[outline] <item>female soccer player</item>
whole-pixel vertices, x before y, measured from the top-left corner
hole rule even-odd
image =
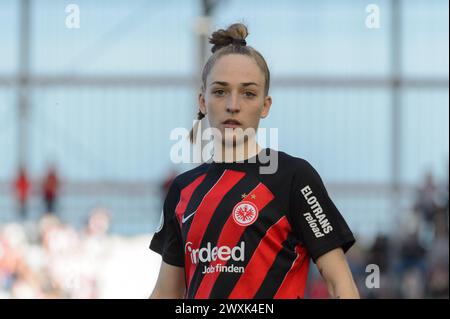
[[[335,298],[359,298],[358,292],[347,263],[344,254],[355,242],[354,236],[330,198],[318,173],[307,161],[270,149],[262,149],[255,141],[254,134],[242,135],[243,130],[257,131],[260,119],[268,116],[272,101],[269,95],[270,73],[265,60],[259,52],[246,44],[247,28],[241,24],[233,24],[228,29],[215,31],[211,36],[212,54],[202,71],[202,87],[199,96],[199,120],[206,116],[212,128],[220,132],[214,138],[214,154],[212,159],[176,177],[171,186],[165,201],[160,228],[151,241],[150,248],[163,256],[160,272],[151,298],[303,298],[311,258],[314,261],[327,285],[330,295]],[[277,161],[277,169],[270,174],[261,173],[266,158]],[[191,133],[191,140],[195,135],[195,129]]]

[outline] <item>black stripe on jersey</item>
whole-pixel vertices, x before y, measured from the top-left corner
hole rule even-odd
[[[263,221],[256,222],[248,227],[244,232],[238,242],[245,241],[245,261],[233,262],[233,265],[240,267],[244,267],[244,272],[255,251],[269,228],[273,226],[283,215],[278,210],[279,207],[273,199],[260,211],[258,219],[265,220]],[[211,291],[210,298],[220,298],[223,296],[228,296],[231,292],[242,274],[240,273],[220,273]]]
[[[242,200],[242,194],[246,193],[247,194],[255,188],[259,183],[259,181],[252,178],[248,179],[246,175],[224,196],[213,215],[209,224],[206,229],[205,234],[201,242],[201,247],[206,247],[207,243],[210,242],[212,247],[217,246],[220,234],[226,222],[230,216],[234,206]],[[189,287],[188,298],[194,298],[198,288],[204,275],[202,272],[205,266],[209,266],[209,263],[204,263],[200,262],[197,266],[191,282],[191,287]],[[229,212],[226,214],[219,214],[216,212]]]
[[[180,191],[191,183],[197,178],[203,174],[207,172],[208,166],[208,165],[204,163],[190,171],[181,174],[175,178],[174,182],[176,182],[178,187]]]
[[[193,193],[189,201],[185,211],[182,215],[185,217],[192,213],[197,209],[204,197],[208,192],[218,181],[222,174],[221,172],[213,171],[208,171],[206,176],[204,180],[200,184]],[[191,224],[194,218],[192,217],[184,223],[183,222],[182,229],[182,233],[183,243],[185,243],[188,235]]]
[[[254,298],[267,299],[273,299],[273,298],[280,287],[285,277],[291,268],[297,256],[295,249],[296,241],[291,231],[291,233],[288,236],[287,240],[283,241],[282,248],[276,257],[264,280]]]

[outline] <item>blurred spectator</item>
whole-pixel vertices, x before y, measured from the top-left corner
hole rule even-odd
[[[407,299],[422,299],[425,297],[424,282],[424,278],[419,268],[409,268],[403,273],[401,285],[401,292],[402,298]]]
[[[176,170],[172,169],[166,176],[162,182],[160,186],[161,194],[163,200],[163,202],[168,192],[173,181],[176,177],[178,174],[178,172]]]
[[[376,238],[373,244],[368,253],[368,261],[370,264],[374,264],[378,266],[383,272],[389,272],[390,262],[389,249],[390,245],[389,240],[387,236],[383,234],[379,234]]]
[[[425,274],[425,262],[426,250],[421,244],[419,240],[418,232],[414,232],[409,234],[401,245],[400,254],[400,262],[398,267],[397,272],[401,274],[406,273],[411,270],[416,270],[420,271],[421,276]],[[415,272],[411,277],[416,276]]]
[[[329,297],[328,289],[319,272],[316,266],[310,261],[310,265],[307,285],[305,291],[305,299],[328,299]]]
[[[92,237],[103,237],[107,235],[110,225],[111,213],[106,208],[102,207],[97,207],[91,211],[86,227],[86,235]]]
[[[448,207],[441,207],[438,211],[436,218],[435,235],[433,245],[429,253],[427,262],[429,266],[427,277],[427,289],[430,298],[449,298],[449,239],[448,216]]]
[[[445,299],[449,298],[449,278],[448,263],[441,262],[432,266],[431,268],[426,282],[427,282],[428,297],[433,298]]]
[[[57,208],[55,207],[59,191],[59,178],[56,169],[52,164],[49,168],[43,182],[42,189],[43,197],[45,204],[45,209],[46,209],[45,213],[56,213],[55,209]]]
[[[439,195],[438,190],[433,177],[432,173],[428,172],[425,176],[424,184],[418,189],[417,198],[415,205],[416,210],[417,210],[421,213],[423,218],[427,223],[431,223],[433,221],[434,215],[436,211],[438,198]]]
[[[310,287],[306,296],[309,299],[328,299],[329,297],[328,289],[325,283],[322,278],[315,278],[310,281],[309,285]]]
[[[154,219],[155,217],[155,222],[154,222],[157,226],[157,230],[163,221],[163,217],[162,212],[165,199],[169,191],[171,185],[174,180],[178,174],[177,170],[173,169],[171,169],[166,175],[164,179],[160,182],[159,189],[159,194],[158,194],[160,199],[159,206],[157,210],[158,214],[155,214]]]
[[[365,280],[367,275],[366,271],[366,267],[368,263],[367,257],[367,253],[362,245],[358,240],[347,253],[347,260],[354,279],[360,294],[365,290]],[[358,238],[358,234],[355,234],[356,238]]]
[[[25,169],[22,165],[19,169],[18,175],[14,183],[15,196],[17,200],[18,206],[18,215],[24,220],[27,216],[27,203],[29,195],[30,189],[30,183]]]

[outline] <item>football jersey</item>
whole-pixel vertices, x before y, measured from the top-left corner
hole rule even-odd
[[[315,262],[320,256],[340,246],[346,252],[356,241],[346,222],[330,198],[319,174],[306,160],[270,149],[264,149],[266,155],[277,156],[278,166],[273,174],[263,174],[261,169],[265,164],[260,158],[262,153],[244,161],[230,163],[209,161],[176,177],[169,189],[164,204],[160,227],[151,240],[150,248],[161,255],[165,263],[184,268],[186,283],[186,298],[303,298],[311,259]]]

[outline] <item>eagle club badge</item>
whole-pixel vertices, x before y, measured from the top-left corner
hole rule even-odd
[[[234,220],[238,225],[243,226],[248,226],[254,223],[258,217],[258,209],[254,203],[247,201],[241,201],[234,206],[232,214]]]

